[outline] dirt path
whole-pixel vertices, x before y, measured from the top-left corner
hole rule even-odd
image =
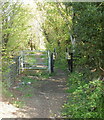
[[[58,118],[62,117],[61,115],[62,105],[63,105],[67,98],[67,93],[65,92],[66,86],[66,75],[63,71],[59,70],[58,70],[57,74],[54,76],[50,77],[47,79],[38,80],[40,81],[38,85],[39,86],[34,87],[33,92],[34,93],[32,97],[25,98],[24,100],[25,102],[25,106],[23,108],[19,109],[15,108],[14,111],[12,110],[13,115],[11,116],[15,118],[15,117],[28,118],[51,118],[58,117]],[[7,115],[5,116],[5,112],[3,117],[8,117],[7,116]],[[10,113],[10,110],[9,111]]]

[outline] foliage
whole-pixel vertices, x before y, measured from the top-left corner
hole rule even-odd
[[[83,75],[84,77],[83,73],[73,72],[75,73],[70,74],[70,76],[67,81],[67,86],[70,88],[66,91],[69,92],[71,92],[69,93],[73,92],[79,87],[84,84],[85,84],[85,80],[83,80]]]
[[[58,5],[55,3],[46,3],[45,5],[44,3],[43,9],[45,10],[46,14],[45,18],[46,16],[45,22],[42,26],[43,32],[44,37],[45,35],[46,41],[46,48],[52,51],[53,51],[55,47],[56,49],[58,54],[63,54],[65,51],[66,45],[67,47],[67,42],[69,39],[68,28],[65,21],[64,20],[60,14],[60,12],[58,8]],[[64,6],[62,4],[60,5]],[[63,6],[64,9],[65,11],[65,9]],[[70,16],[69,17],[70,19]]]
[[[102,81],[101,81],[98,79],[93,79],[95,80],[88,82],[90,83],[83,82],[82,76],[84,76],[80,73],[73,73],[70,77],[68,81],[68,86],[70,86],[68,92],[69,92],[69,96],[68,97],[69,101],[65,104],[64,105],[64,110],[63,115],[67,117],[76,118],[103,118],[103,96],[104,96],[103,94]]]
[[[103,31],[102,25],[103,23],[103,12],[102,8],[104,3],[102,2],[96,3],[84,3],[79,2],[75,3],[71,3],[67,2],[69,3],[62,3],[66,6],[67,10],[68,13],[71,7],[73,12],[72,21],[73,25],[72,26],[72,32],[73,36],[75,39],[75,48],[74,56],[78,57],[75,57],[74,66],[74,73],[70,74],[67,85],[70,87],[67,91],[69,94],[69,102],[64,105],[65,109],[64,115],[67,117],[80,118],[103,118],[103,100],[104,102],[103,93],[103,85],[102,81],[99,81],[104,79],[104,75],[103,52],[104,52],[103,47],[103,35],[102,37]]]
[[[65,71],[66,73],[67,69],[66,70],[67,66],[67,62],[65,58],[61,56],[61,59],[59,58],[55,60],[54,64],[54,68],[57,69],[61,69]]]
[[[67,84],[69,88],[67,91],[69,94],[69,102],[64,105],[65,109],[63,115],[67,117],[82,118],[104,118],[102,105],[104,100],[103,90],[102,86],[103,84],[100,80],[104,80],[104,66],[103,62],[104,58],[103,54],[104,50],[103,37],[103,17],[104,13],[103,8],[104,2],[75,2],[47,2],[43,4],[38,3],[37,10],[39,13],[44,12],[45,17],[41,24],[39,21],[41,31],[45,37],[46,49],[53,52],[56,47],[57,56],[55,64],[58,68],[65,70],[67,63],[65,56],[65,49],[68,48],[69,52],[73,52],[74,56],[74,73],[70,74],[68,79]],[[14,62],[10,59],[15,55],[19,55],[16,53],[20,50],[29,49],[29,46],[33,50],[34,44],[32,45],[33,39],[36,43],[35,38],[36,34],[34,34],[34,28],[33,30],[34,24],[32,27],[29,22],[34,19],[34,15],[38,16],[37,12],[33,11],[35,13],[32,15],[28,14],[30,9],[27,7],[23,7],[23,4],[7,2],[4,2],[2,6],[2,32],[3,32],[2,36],[3,50],[2,48],[3,62],[3,71],[9,71],[8,67],[10,63]],[[33,76],[37,76],[40,78],[47,78],[50,76],[49,74],[40,72],[36,73],[30,71],[25,73]],[[24,82],[33,82],[33,80],[27,77],[23,77],[22,80]],[[26,61],[30,62],[34,62],[32,57]],[[31,93],[26,93],[26,95],[31,97]],[[23,91],[28,86],[24,85]],[[13,103],[17,104],[18,102]]]
[[[1,48],[2,54],[2,70],[3,80],[11,81],[10,78],[10,74],[11,70],[12,72],[14,71],[10,69],[12,69],[11,66],[15,64],[15,61],[13,59],[15,55],[15,58],[18,54],[19,56],[19,51],[22,50],[28,46],[28,40],[29,40],[27,31],[29,28],[29,23],[28,25],[30,15],[28,13],[28,15],[26,14],[30,11],[26,8],[28,7],[23,7],[23,4],[18,2],[13,2],[9,1],[7,2],[3,1],[2,4],[2,35],[2,50]],[[15,79],[15,76],[14,77]],[[11,85],[11,82],[10,83]]]
[[[14,2],[16,3],[7,2],[3,2],[2,7],[2,36],[3,50],[3,54],[5,54],[9,56],[14,55],[15,55],[17,51],[21,49],[21,50],[25,48],[28,44],[29,39],[28,36],[27,30],[29,29],[29,23],[28,25],[30,15],[28,14],[29,12],[26,7],[23,7],[22,3]]]
[[[102,20],[103,16],[103,10],[102,12],[103,3],[82,3],[78,2],[80,3],[75,3],[69,4],[68,2],[67,6],[70,10],[70,6],[74,7],[73,8],[74,15],[73,16],[73,35],[75,37],[76,41],[76,46],[75,51],[76,49],[75,55],[80,55],[80,59],[79,59],[76,61],[79,67],[79,65],[80,65],[88,67],[91,69],[97,69],[95,70],[100,71],[100,67],[104,68],[103,63],[103,40],[102,42],[103,36],[102,37],[103,30],[102,26],[103,22]]]

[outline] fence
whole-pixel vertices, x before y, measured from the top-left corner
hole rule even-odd
[[[19,58],[19,56],[17,56],[12,59],[11,62],[7,66],[5,66],[6,68],[2,71],[2,79],[3,81],[7,81],[8,84],[8,86],[11,86],[14,82],[15,81],[15,77],[18,75],[18,72],[19,72],[19,67],[18,66],[19,65],[18,58]],[[4,66],[3,67],[4,67]]]

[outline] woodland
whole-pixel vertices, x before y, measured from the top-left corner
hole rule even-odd
[[[20,55],[20,51],[27,50],[48,50],[52,52],[56,51],[57,55],[55,61],[55,65],[58,69],[62,69],[63,71],[67,73],[67,77],[66,84],[68,89],[66,91],[68,94],[67,102],[63,106],[62,116],[66,118],[104,118],[104,43],[103,39],[104,39],[103,35],[104,31],[103,26],[104,24],[103,19],[104,13],[103,9],[104,5],[104,2],[34,2],[34,4],[27,4],[20,2],[2,2],[2,34],[1,33],[2,39],[1,41],[2,45],[1,51],[2,57],[1,55],[2,63],[2,79],[1,83],[3,87],[3,94],[8,91],[11,85],[14,81],[11,79],[8,80],[7,72],[8,74],[10,70],[10,65],[13,64],[13,59]],[[66,52],[72,53],[73,57],[72,62],[73,62],[72,71],[68,71],[68,64],[66,58]],[[15,77],[17,76],[12,76]],[[71,96],[71,101],[70,99]]]

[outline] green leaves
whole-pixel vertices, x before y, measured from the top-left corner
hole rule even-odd
[[[63,115],[67,117],[74,118],[103,118],[102,115],[102,105],[99,104],[101,103],[103,98],[102,97],[103,92],[102,89],[102,83],[99,79],[88,82],[90,83],[85,83],[85,81],[82,85],[82,82],[80,78],[80,77],[83,75],[79,73],[79,76],[81,76],[77,78],[78,74],[77,72],[77,77],[75,72],[72,76],[70,76],[69,80],[71,81],[67,82],[70,84],[69,91],[70,92],[69,97],[68,95],[69,100],[65,105],[64,103],[64,108]],[[73,84],[74,85],[76,85],[75,89],[72,91]],[[80,86],[79,84],[80,81]],[[72,80],[73,78],[73,82]],[[100,109],[100,113],[99,111]],[[77,82],[76,80],[77,79]]]
[[[3,18],[2,19],[2,26],[3,30],[2,31],[3,45],[4,45],[3,47],[7,49],[5,52],[11,52],[9,53],[13,54],[18,51],[22,48],[22,49],[27,46],[28,40],[27,36],[28,24],[30,15],[28,14],[29,12],[29,10],[25,7],[22,6],[22,3],[17,3],[19,2],[13,3],[9,2],[5,2],[2,6],[2,12],[3,10],[2,14]]]
[[[76,39],[75,44],[75,53],[73,53],[77,56],[79,54],[80,54],[80,58],[75,61],[76,66],[76,70],[80,64],[80,69],[81,67],[85,68],[85,66],[92,68],[95,66],[98,72],[99,71],[100,71],[99,67],[102,66],[103,66],[102,61],[104,58],[100,57],[103,56],[103,45],[102,38],[103,40],[102,33],[103,35],[102,24],[103,14],[102,10],[103,6],[102,4],[104,3],[92,3],[88,2],[86,3],[76,2],[78,3],[65,3],[65,4],[67,8],[68,9],[72,8],[73,12],[72,27],[72,31],[73,35],[75,38]]]
[[[65,10],[66,10],[64,5],[61,2],[60,5],[57,5],[60,3],[56,4],[58,3],[46,3],[44,6],[45,12],[46,10],[46,15],[45,24],[43,25],[43,29],[44,31],[43,32],[47,42],[47,46],[46,44],[47,49],[54,50],[52,49],[57,48],[57,52],[58,52],[60,53],[59,54],[64,51],[67,45],[66,44],[67,39],[69,42],[69,29],[67,24],[65,20],[64,21],[64,17],[69,20],[68,22],[70,23],[71,21],[70,16],[66,16]],[[61,4],[61,7],[58,6],[60,6]],[[59,48],[59,51],[58,50]]]

